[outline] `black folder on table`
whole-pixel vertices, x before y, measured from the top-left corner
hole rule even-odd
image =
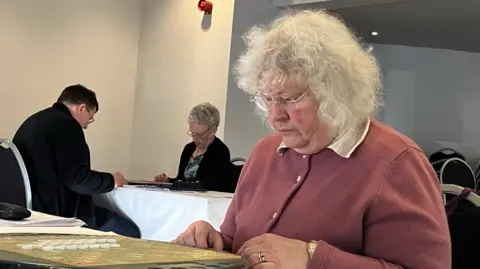
[[[128,181],[128,185],[138,186],[155,187],[167,189],[175,191],[187,191],[206,192],[207,190],[203,188],[202,184],[200,182],[186,181],[177,181],[170,183],[171,182],[166,182],[144,181]]]

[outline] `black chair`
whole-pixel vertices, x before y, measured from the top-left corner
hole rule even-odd
[[[462,160],[466,160],[464,156],[460,153],[453,149],[449,148],[444,148],[440,150],[435,152],[430,155],[429,160],[433,167],[437,173],[438,177],[439,176],[441,168],[446,161],[452,158],[458,158]]]
[[[10,140],[4,139],[0,139],[0,202],[4,202],[21,206],[31,210],[32,208],[32,199],[30,183],[26,167],[20,154],[17,148]]]
[[[477,184],[473,170],[470,167],[465,161],[459,158],[450,158],[444,162],[439,172],[439,176],[440,184],[451,184],[474,190],[477,190]],[[444,202],[447,203],[456,196],[448,194],[444,196]],[[465,209],[471,207],[471,204],[461,201],[459,207]]]
[[[236,188],[240,175],[243,168],[243,164],[245,163],[245,159],[243,158],[232,158],[230,162],[230,175],[228,181],[228,186],[226,191],[230,193],[234,193],[235,192]],[[240,163],[241,164],[236,164],[236,163]]]
[[[466,187],[473,190],[477,190],[477,184],[475,179],[475,175],[473,171],[469,165],[464,160],[454,157],[456,158],[451,158],[445,161],[440,169],[439,174],[440,184],[454,184],[462,187]]]
[[[480,207],[475,207],[468,210],[453,213],[448,215],[448,220],[451,239],[452,255],[452,269],[477,269],[479,265],[475,262],[475,258],[478,253],[478,242],[480,242]]]
[[[478,251],[477,242],[480,242],[480,218],[480,197],[469,189],[466,189],[456,185],[442,184],[442,194],[448,194],[455,195],[455,198],[449,202],[446,206],[450,234],[451,238],[452,254],[452,269],[474,269],[478,268],[478,264],[471,258],[476,256]],[[467,209],[460,209],[458,206],[463,202],[468,203],[472,206]]]
[[[477,184],[477,188],[479,188],[480,186],[479,187],[480,177],[480,161],[477,165],[477,167],[475,171],[475,180]],[[479,191],[478,189],[475,191]]]

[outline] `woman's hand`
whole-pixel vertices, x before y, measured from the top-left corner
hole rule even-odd
[[[309,255],[307,249],[308,243],[271,234],[265,234],[254,238],[244,243],[237,253],[249,262],[249,268],[260,269],[274,268],[277,269],[306,269],[309,261]]]
[[[155,182],[168,182],[168,180],[169,180],[167,175],[163,173],[162,174],[155,176]]]
[[[186,231],[181,234],[172,242],[175,243],[195,247],[207,249],[208,248],[212,248],[221,252],[224,248],[223,240],[220,233],[214,229],[215,228],[205,221],[198,221],[193,223],[188,227]]]

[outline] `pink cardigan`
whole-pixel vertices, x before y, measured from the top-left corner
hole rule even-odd
[[[247,240],[265,233],[271,233],[286,237],[305,241],[318,240],[318,246],[308,268],[314,269],[388,269],[392,268],[451,269],[451,250],[448,226],[437,177],[427,158],[413,141],[373,119],[368,134],[350,158],[341,157],[329,148],[308,157],[289,149],[280,152],[276,151],[282,139],[278,136],[270,136],[259,142],[245,165],[234,197],[220,231],[235,253]]]

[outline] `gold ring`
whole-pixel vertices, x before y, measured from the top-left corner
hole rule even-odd
[[[260,262],[260,263],[264,263],[265,261],[265,257],[263,252],[259,252],[258,254]]]

